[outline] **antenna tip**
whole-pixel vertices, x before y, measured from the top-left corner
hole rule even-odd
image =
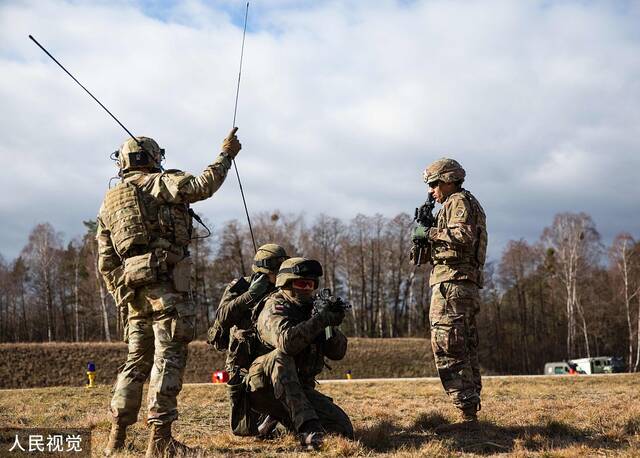
[[[29,33],[28,37],[33,40],[34,39],[32,35],[30,34]]]

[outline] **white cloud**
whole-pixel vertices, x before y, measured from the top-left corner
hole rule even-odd
[[[535,238],[557,211],[588,211],[607,239],[623,229],[639,235],[637,172],[640,166],[638,150],[640,53],[639,12],[634,3],[511,1],[490,0],[479,2],[445,1],[407,2],[269,2],[251,7],[238,115],[239,135],[244,147],[238,159],[250,210],[319,211],[349,219],[358,212],[391,216],[401,211],[409,212],[425,197],[420,171],[431,161],[446,154],[456,158],[468,169],[468,187],[482,200],[488,213],[494,257],[509,238]],[[11,258],[20,250],[34,222],[48,221],[71,237],[82,232],[81,220],[94,217],[113,169],[107,157],[127,135],[26,37],[31,32],[135,133],[155,137],[167,151],[167,166],[198,172],[214,157],[231,124],[244,3],[183,1],[156,11],[130,2],[71,2],[47,0],[28,2],[3,2],[0,8],[0,153],[5,170],[0,192],[0,220],[9,222],[0,234],[0,252]],[[217,196],[196,206],[212,222],[244,216],[233,174]],[[606,168],[615,169],[616,195],[604,193],[594,185],[607,179]]]

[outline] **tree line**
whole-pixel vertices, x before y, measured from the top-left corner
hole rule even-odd
[[[487,262],[478,318],[481,363],[487,370],[502,373],[540,373],[545,362],[587,356],[612,355],[623,356],[630,370],[640,370],[640,243],[630,234],[620,233],[609,247],[604,246],[591,218],[588,214],[559,213],[536,241],[514,240],[509,242],[498,260]],[[326,272],[321,282],[353,305],[343,327],[348,336],[369,337],[429,337],[428,315],[430,295],[428,280],[429,266],[414,267],[408,259],[412,218],[404,212],[393,217],[359,215],[348,221],[321,214],[309,222],[302,214],[286,214],[276,211],[254,215],[253,231],[258,244],[273,242],[283,245],[290,255],[301,255],[319,260]],[[121,339],[122,324],[97,270],[97,245],[95,239],[96,221],[85,221],[85,235],[64,245],[62,235],[48,222],[35,226],[19,256],[10,262],[0,256],[0,342],[109,341]],[[209,238],[194,238],[191,245],[193,297],[197,306],[197,335],[202,339],[214,319],[216,307],[227,283],[234,278],[250,274],[253,246],[246,224],[233,220],[212,228]],[[206,231],[197,228],[197,235],[202,236]]]

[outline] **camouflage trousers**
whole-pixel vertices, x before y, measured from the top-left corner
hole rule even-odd
[[[142,399],[144,381],[150,376],[150,382],[148,392],[148,422],[160,425],[170,423],[178,417],[177,396],[182,388],[182,382],[188,354],[187,344],[193,339],[195,330],[195,309],[188,293],[177,292],[171,283],[161,283],[138,288],[133,301],[128,304],[128,320],[125,329],[125,340],[128,344],[128,353],[126,362],[120,367],[111,402],[111,412],[116,423],[124,425],[136,423]]]
[[[435,362],[442,385],[456,407],[464,410],[480,404],[481,380],[478,359],[478,336],[475,318],[479,308],[479,296],[478,287],[472,281],[446,281],[433,286],[429,316],[431,329],[431,341]]]
[[[278,350],[274,350],[269,353],[259,357],[253,362],[245,379],[248,387],[250,404],[252,409],[260,413],[270,415],[291,430],[298,431],[305,422],[317,419],[328,433],[334,433],[353,439],[353,426],[347,414],[333,402],[331,398],[315,390],[313,380],[301,384],[294,358]]]

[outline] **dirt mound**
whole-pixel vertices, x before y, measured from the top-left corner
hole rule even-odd
[[[96,366],[97,384],[114,383],[118,368],[125,361],[127,350],[125,343],[91,343],[46,343],[0,344],[0,388],[22,388],[56,386],[80,386],[86,383],[86,364],[91,360]],[[341,361],[329,361],[332,370],[324,370],[322,378],[345,378],[346,371],[350,370],[354,378],[395,377],[413,377],[432,376],[436,374],[429,342],[425,339],[374,339],[354,338],[349,340],[349,347],[346,358]],[[189,344],[189,358],[185,374],[185,382],[209,382],[213,371],[223,368],[225,356],[209,348],[205,342],[197,341]]]

